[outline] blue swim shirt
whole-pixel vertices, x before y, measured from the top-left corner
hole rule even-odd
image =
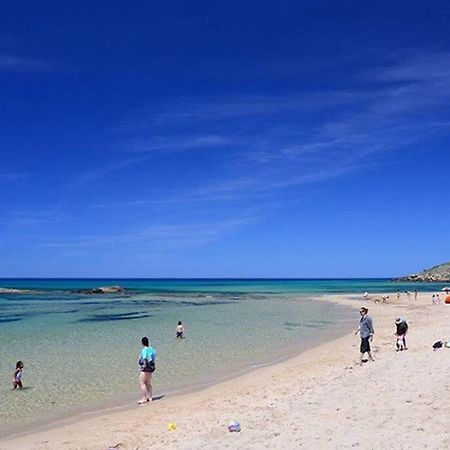
[[[141,359],[145,359],[144,358],[150,361],[155,361],[156,355],[157,355],[155,350],[151,347],[144,347],[141,351],[139,358]]]

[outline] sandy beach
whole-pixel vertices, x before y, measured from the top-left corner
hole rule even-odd
[[[240,377],[194,393],[164,398],[143,406],[91,415],[69,422],[57,424],[45,430],[0,441],[0,449],[148,449],[174,448],[193,449],[327,448],[351,448],[374,449],[383,447],[400,449],[421,448],[450,448],[448,400],[450,395],[450,349],[432,350],[432,343],[438,339],[449,338],[448,324],[449,304],[431,305],[431,293],[408,298],[403,294],[399,300],[391,293],[388,304],[374,302],[374,296],[365,302],[353,296],[325,296],[326,300],[355,307],[355,325],[346,336],[319,346],[283,363],[257,369]],[[363,304],[367,305],[375,326],[374,352],[375,360],[359,366],[359,337],[352,334],[359,321],[358,307]],[[410,327],[407,339],[409,351],[395,352],[394,321],[397,316],[406,317]],[[227,424],[237,419],[243,428],[240,433],[228,433]],[[170,421],[177,424],[176,430],[168,432],[167,425]]]

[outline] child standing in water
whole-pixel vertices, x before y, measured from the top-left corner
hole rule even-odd
[[[181,321],[179,321],[177,326],[176,329],[176,338],[183,338],[184,332],[184,327]]]
[[[15,390],[18,386],[19,390],[23,388],[22,381],[23,369],[24,365],[22,361],[18,361],[16,364],[16,368],[14,372],[12,381],[13,383],[13,388],[11,389]]]

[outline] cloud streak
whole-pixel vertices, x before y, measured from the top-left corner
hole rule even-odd
[[[129,152],[151,152],[159,150],[177,152],[177,151],[201,149],[210,149],[234,144],[233,143],[231,138],[218,135],[187,135],[183,136],[168,137],[164,136],[156,136],[145,138],[138,138],[131,141],[126,148]]]
[[[55,63],[48,61],[40,59],[27,58],[13,55],[5,54],[0,54],[0,71],[21,72],[36,72],[49,71],[54,70],[57,66]]]
[[[239,229],[251,223],[255,223],[257,219],[254,215],[253,216],[239,217],[226,220],[216,221],[184,223],[185,224],[155,224],[133,229],[126,233],[118,233],[110,235],[87,235],[69,239],[54,240],[48,241],[42,244],[42,246],[62,249],[73,248],[80,250],[83,249],[103,248],[113,246],[139,247],[139,249],[148,248],[165,248],[178,249],[188,247],[195,247],[209,244],[237,231]]]
[[[69,188],[74,189],[79,188],[87,184],[105,176],[111,173],[119,171],[126,168],[130,166],[136,165],[142,162],[146,159],[146,156],[139,156],[125,159],[113,162],[109,162],[102,166],[87,171],[81,174],[68,185]]]
[[[6,226],[14,230],[18,228],[26,228],[43,225],[45,226],[59,223],[65,219],[66,215],[60,211],[56,210],[20,209],[22,210],[2,211],[0,215],[0,225]]]
[[[14,182],[25,178],[30,174],[23,172],[9,172],[7,173],[3,172],[5,173],[0,173],[0,182]]]
[[[441,132],[437,123],[450,98],[450,62],[448,53],[412,59],[389,67],[380,67],[358,78],[365,80],[363,88],[344,91],[329,91],[281,97],[265,96],[249,96],[229,98],[189,99],[153,112],[148,118],[135,121],[136,130],[154,131],[169,126],[173,129],[196,126],[203,126],[220,131],[220,140],[216,142],[203,141],[205,149],[210,149],[217,145],[226,145],[231,150],[239,150],[237,156],[230,152],[237,159],[255,166],[278,163],[301,162],[303,167],[314,159],[322,166],[330,160],[335,164],[339,158],[347,165],[349,159],[364,158],[409,145],[428,135]],[[172,133],[170,137],[159,136],[157,143],[151,141],[143,144],[141,149],[170,148],[180,151],[195,148],[195,137],[183,136],[180,142]],[[312,114],[313,124],[307,123]]]
[[[120,124],[118,130],[122,132],[132,132],[150,130],[160,126],[199,123],[207,123],[232,120],[243,118],[265,118],[298,111],[311,112],[319,112],[325,108],[342,108],[357,101],[361,102],[370,101],[379,92],[361,92],[350,90],[343,91],[327,90],[326,91],[306,94],[274,95],[232,95],[201,98],[189,98],[176,102],[168,102],[160,108],[154,108],[150,111],[143,110],[133,113],[142,117],[136,118],[128,118]]]
[[[319,92],[286,96],[240,96],[192,99],[166,105],[145,117],[121,123],[121,132],[125,137],[121,145],[122,155],[131,152],[142,153],[142,157],[126,158],[121,162],[113,163],[84,174],[72,186],[78,187],[126,167],[150,160],[157,151],[160,155],[182,153],[194,158],[215,158],[220,169],[210,174],[201,171],[198,179],[185,186],[174,185],[168,190],[118,202],[93,202],[90,207],[96,209],[130,208],[178,213],[187,223],[197,214],[205,216],[225,205],[228,211],[232,208],[240,215],[251,205],[258,214],[277,203],[290,202],[301,186],[319,184],[392,161],[392,156],[409,147],[421,146],[427,139],[447,134],[450,93],[450,59],[448,54],[437,54],[430,56],[418,57],[357,75],[357,84],[351,90]],[[73,244],[85,246],[114,243],[156,242],[160,245],[199,245],[219,239],[227,233],[216,224],[202,226],[189,225],[183,233],[177,224],[152,227],[104,238],[94,236]],[[240,226],[250,226],[252,220],[240,222]],[[213,236],[209,229],[217,231]]]

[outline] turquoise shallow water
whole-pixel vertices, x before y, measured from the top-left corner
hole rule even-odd
[[[212,382],[259,364],[268,364],[349,329],[354,318],[353,311],[310,298],[317,294],[344,292],[386,292],[398,290],[439,289],[439,285],[393,284],[386,280],[0,280],[0,287],[34,290],[26,294],[0,294],[0,433],[4,434],[89,410],[131,402],[138,398],[137,381],[138,367],[136,363],[142,336],[147,335],[158,352],[157,369],[154,379],[155,394],[163,395],[185,388]],[[127,288],[127,295],[91,295],[72,293],[71,290],[106,285],[120,285]],[[20,392],[11,392],[11,376],[18,358],[25,362],[24,384],[27,388]],[[173,338],[177,320],[182,320],[186,328],[186,338],[180,341]]]
[[[371,292],[392,292],[397,290],[404,291],[417,289],[421,291],[435,291],[444,286],[438,283],[394,283],[387,279],[4,279],[0,279],[0,287],[14,287],[24,289],[29,288],[55,290],[62,289],[90,288],[98,286],[118,285],[141,292],[195,292],[204,293],[213,292],[266,293],[354,293],[359,293],[367,290]]]

